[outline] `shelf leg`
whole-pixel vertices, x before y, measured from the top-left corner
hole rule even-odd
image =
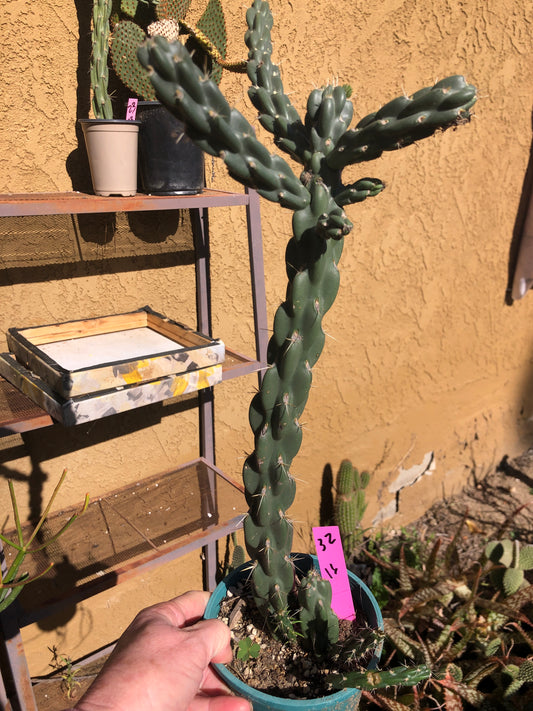
[[[208,336],[212,336],[211,312],[210,263],[209,226],[207,209],[191,210],[191,221],[195,247],[196,274],[197,314],[197,329]],[[215,464],[214,421],[214,395],[213,388],[206,388],[198,392],[199,406],[200,453],[210,464]],[[217,545],[215,540],[203,547],[203,571],[204,587],[209,590],[213,590],[216,585],[217,557]],[[216,490],[215,475],[211,472],[209,486],[212,497],[216,500]]]
[[[12,700],[14,711],[38,711],[32,687],[31,678],[17,621],[16,613],[12,608],[18,604],[14,602],[7,610],[0,614],[0,657],[2,665],[2,677]],[[0,689],[0,701],[2,693]]]

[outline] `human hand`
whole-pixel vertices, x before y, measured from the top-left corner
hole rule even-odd
[[[219,620],[201,620],[210,593],[204,592],[189,592],[172,600],[158,604],[141,611],[122,635],[99,675],[75,707],[76,711],[250,711],[251,707],[247,700],[229,695],[229,691],[210,666],[211,662],[227,662],[231,660],[230,629]]]

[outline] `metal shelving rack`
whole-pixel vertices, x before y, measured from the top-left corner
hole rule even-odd
[[[17,711],[38,711],[20,633],[20,628],[61,609],[64,605],[88,598],[125,580],[201,547],[204,554],[204,581],[209,589],[214,588],[216,569],[216,542],[240,526],[242,518],[238,505],[242,503],[242,488],[231,481],[215,466],[214,387],[198,391],[200,447],[198,459],[135,485],[109,492],[92,500],[86,513],[68,532],[74,538],[67,543],[77,561],[76,572],[70,586],[55,589],[45,578],[32,584],[31,602],[21,596],[0,616],[0,706]],[[189,209],[194,241],[196,278],[197,330],[211,336],[209,209],[225,206],[242,206],[246,210],[255,335],[255,357],[249,357],[226,348],[226,360],[223,367],[223,381],[257,371],[259,380],[266,360],[268,334],[259,199],[255,191],[232,193],[206,189],[201,194],[186,196],[164,196],[102,197],[74,192],[0,195],[0,217],[148,211]],[[50,416],[5,380],[0,377],[0,437],[52,425]],[[139,484],[146,496],[153,497],[154,510],[165,511],[155,528],[153,517],[147,529],[141,509],[136,516],[133,502]],[[87,564],[87,527],[93,543],[98,530],[102,529],[101,554],[96,564]],[[55,513],[48,522],[52,531],[73,512],[66,510]],[[0,547],[0,559],[3,566],[9,563],[9,553]],[[109,549],[110,532],[121,544]],[[42,569],[47,560],[35,559],[36,569]],[[169,507],[157,506],[164,494]],[[121,505],[129,512],[127,517],[121,513]],[[187,504],[180,495],[186,494]]]

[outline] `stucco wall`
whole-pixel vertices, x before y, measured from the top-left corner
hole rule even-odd
[[[300,489],[291,514],[297,523],[296,546],[308,547],[310,525],[317,523],[323,468],[329,463],[335,472],[342,457],[374,472],[365,524],[397,499],[387,488],[403,470],[433,458],[431,473],[399,493],[399,513],[388,522],[400,525],[416,517],[426,505],[460,487],[472,472],[479,475],[529,444],[532,409],[532,295],[511,306],[505,304],[510,254],[520,220],[531,142],[532,7],[528,1],[466,0],[460,3],[393,0],[370,4],[352,0],[272,0],[276,59],[295,105],[303,111],[309,91],[330,81],[352,84],[356,118],[364,116],[403,91],[410,93],[449,74],[462,73],[478,88],[480,97],[472,123],[347,172],[346,179],[374,175],[388,184],[382,195],[346,210],[355,225],[341,259],[341,291],[324,325],[330,337],[316,371],[306,416],[304,444],[293,468]],[[186,241],[186,225],[175,228],[182,255],[173,259],[169,228],[155,246],[137,236],[106,238],[99,226],[94,234],[71,225],[26,226],[0,244],[4,276],[0,279],[1,333],[10,328],[123,311],[145,305],[194,325],[193,271]],[[87,77],[89,14],[85,0],[58,0],[52,4],[7,0],[0,16],[3,41],[1,75],[5,99],[0,109],[1,192],[68,190],[89,183],[75,119],[88,113]],[[94,495],[172,467],[196,455],[196,419],[193,412],[173,412],[154,419],[148,411],[67,431],[58,426],[1,442],[1,478],[14,477],[23,513],[29,511],[31,486],[45,499],[63,467],[70,471],[61,502],[79,502],[87,489]],[[32,626],[23,633],[33,672],[44,673],[49,660],[46,647],[58,643],[62,652],[76,658],[115,637],[138,608],[200,581],[200,556],[194,555],[137,584],[129,583],[81,604],[73,620],[48,631]],[[253,343],[245,228],[239,208],[212,212],[214,332],[238,350],[249,351]],[[244,454],[251,446],[246,409],[256,381],[251,376],[216,388],[217,463],[238,480]],[[268,309],[271,316],[284,292],[284,248],[290,232],[290,213],[265,202],[262,207]],[[230,1],[224,2],[231,31],[230,55],[243,57],[244,6]],[[243,78],[225,75],[222,86],[237,107],[252,116]],[[217,160],[208,159],[208,180],[215,188],[237,189]],[[0,482],[0,513],[8,513],[7,485]]]

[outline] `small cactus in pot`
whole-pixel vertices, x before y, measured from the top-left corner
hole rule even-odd
[[[297,490],[290,468],[302,442],[301,418],[310,392],[313,370],[326,341],[321,321],[333,304],[339,287],[339,265],[346,235],[353,229],[344,207],[378,195],[385,188],[382,180],[365,176],[346,185],[341,177],[345,167],[377,158],[385,151],[395,151],[440,131],[469,122],[477,91],[460,76],[451,76],[410,96],[401,95],[365,117],[350,129],[354,109],[344,86],[329,85],[311,92],[303,121],[284,89],[279,69],[272,61],[271,29],[274,21],[267,0],[254,0],[246,15],[248,27],[245,38],[248,49],[247,73],[251,83],[249,94],[263,127],[273,134],[275,146],[302,166],[298,175],[280,154],[271,154],[257,138],[251,123],[227,102],[215,83],[196,66],[183,45],[154,36],[137,51],[141,63],[148,71],[158,99],[185,123],[187,133],[206,153],[223,159],[231,176],[266,199],[292,211],[292,234],[286,249],[287,287],[285,297],[274,316],[273,334],[268,345],[268,365],[261,386],[250,405],[249,419],[254,435],[254,449],[244,464],[243,475],[248,512],[244,522],[245,543],[252,562],[251,582],[255,602],[276,636],[285,640],[297,640],[311,627],[307,614],[311,605],[333,615],[328,603],[328,586],[305,581],[309,593],[298,592],[299,581],[292,552],[293,529],[287,513]],[[330,644],[334,643],[335,621],[322,620]],[[295,613],[301,608],[303,625]]]

